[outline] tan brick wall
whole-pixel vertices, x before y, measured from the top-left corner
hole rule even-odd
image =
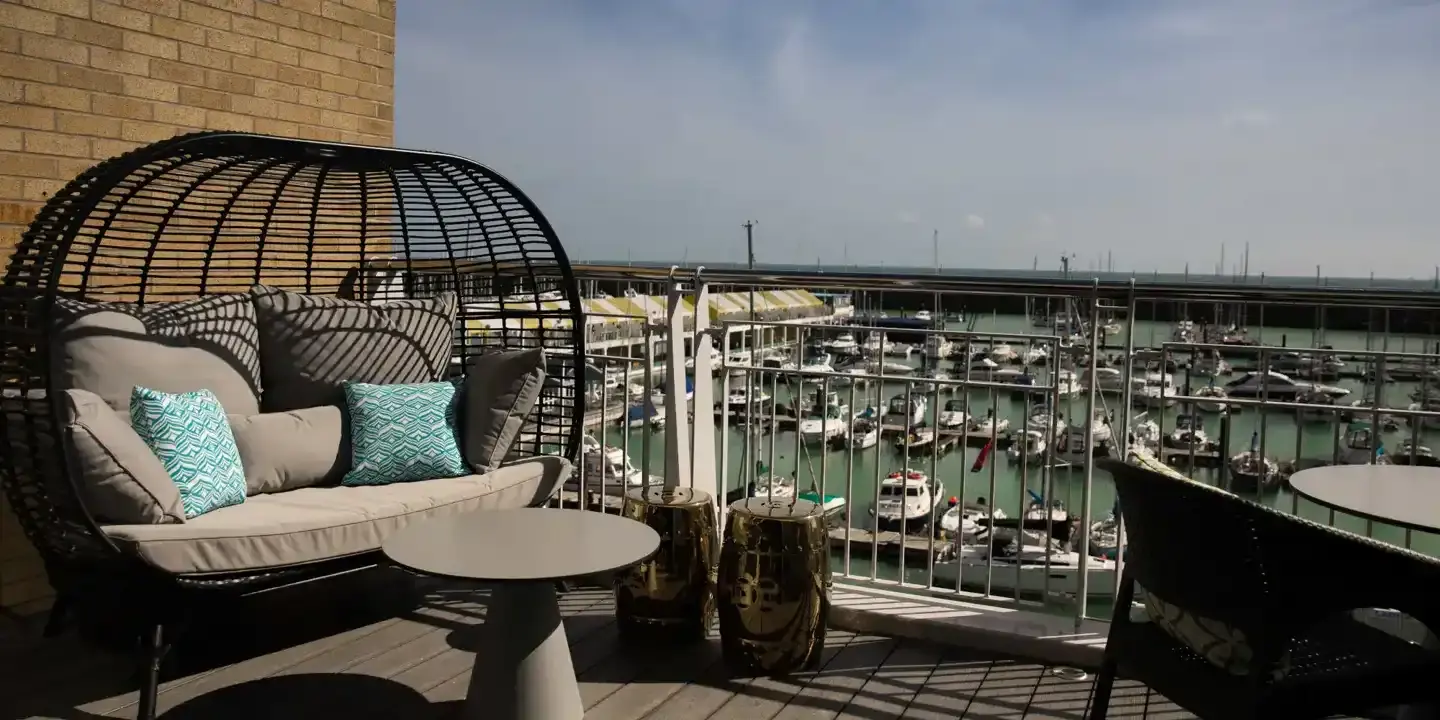
[[[63,184],[96,162],[144,144],[197,129],[231,129],[305,138],[373,144],[393,144],[395,0],[0,0],[0,261],[5,261],[37,208]],[[48,598],[43,573],[0,498],[0,606],[26,611],[43,607]]]

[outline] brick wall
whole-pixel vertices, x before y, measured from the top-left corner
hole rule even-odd
[[[389,145],[393,142],[395,0],[0,0],[0,261],[8,261],[11,250],[38,207],[62,185],[94,163],[146,143],[197,129],[231,129],[313,139]],[[0,498],[0,607],[25,612],[44,608],[49,596],[42,571]]]

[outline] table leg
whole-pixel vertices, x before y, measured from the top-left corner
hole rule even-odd
[[[462,716],[468,720],[582,720],[584,712],[552,581],[533,583],[508,583],[495,586],[487,609]]]

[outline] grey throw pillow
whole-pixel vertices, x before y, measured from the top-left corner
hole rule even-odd
[[[322,406],[291,411],[244,416],[234,415],[228,416],[244,469],[248,495],[279,492],[318,485],[337,485],[351,465],[350,434],[344,409],[337,406]]]
[[[74,464],[72,469],[82,498],[91,514],[100,522],[110,524],[156,524],[185,522],[179,488],[172,480],[161,461],[132,427],[128,417],[119,414],[97,394],[84,390],[72,389],[65,391],[63,402],[66,412],[64,433]]]
[[[140,386],[168,393],[184,393],[204,389],[212,391],[228,413],[253,414],[259,411],[260,369],[255,309],[248,293],[204,297],[188,301],[143,305],[91,302],[59,297],[55,305],[55,380],[58,387],[84,389],[96,394],[127,418],[132,388]]]
[[[443,293],[433,298],[390,302],[381,304],[302,294],[258,285],[252,289],[259,329],[260,367],[264,390],[261,405],[266,413],[333,405],[344,405],[344,382],[383,384],[434,382],[446,377],[453,347],[457,302],[455,293]]]
[[[490,472],[502,463],[516,440],[525,421],[534,409],[545,380],[545,354],[543,348],[494,352],[471,357],[466,364],[461,428],[462,436],[462,453],[466,462],[480,474]]]

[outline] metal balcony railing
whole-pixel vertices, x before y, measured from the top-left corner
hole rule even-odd
[[[1123,528],[1110,521],[1114,489],[1093,462],[1098,452],[1165,465],[1174,472],[1241,492],[1297,515],[1439,556],[1440,539],[1323,511],[1287,491],[1287,473],[1325,462],[1437,462],[1426,447],[1440,448],[1440,293],[1406,289],[965,277],[934,275],[708,270],[702,274],[719,291],[804,289],[839,295],[841,302],[792,317],[721,317],[717,321],[718,488],[734,498],[751,491],[813,493],[835,510],[833,569],[844,578],[949,596],[1025,607],[1082,618],[1108,619],[1116,581],[1123,568]],[[636,316],[627,322],[594,323],[589,339],[621,344],[586,358],[595,369],[585,391],[593,414],[591,449],[570,487],[572,501],[616,510],[624,487],[652,481],[663,464],[663,438],[650,430],[666,421],[647,407],[662,408],[655,352],[663,352],[664,327]],[[668,268],[579,266],[575,275],[587,286],[658,293],[671,278]],[[1018,558],[970,541],[1020,536]],[[854,416],[869,409],[877,438],[854,438]],[[805,348],[825,341],[833,353],[829,367],[805,359]],[[844,367],[835,348],[856,351],[863,360]],[[991,517],[1000,517],[1014,532],[989,529]]]

